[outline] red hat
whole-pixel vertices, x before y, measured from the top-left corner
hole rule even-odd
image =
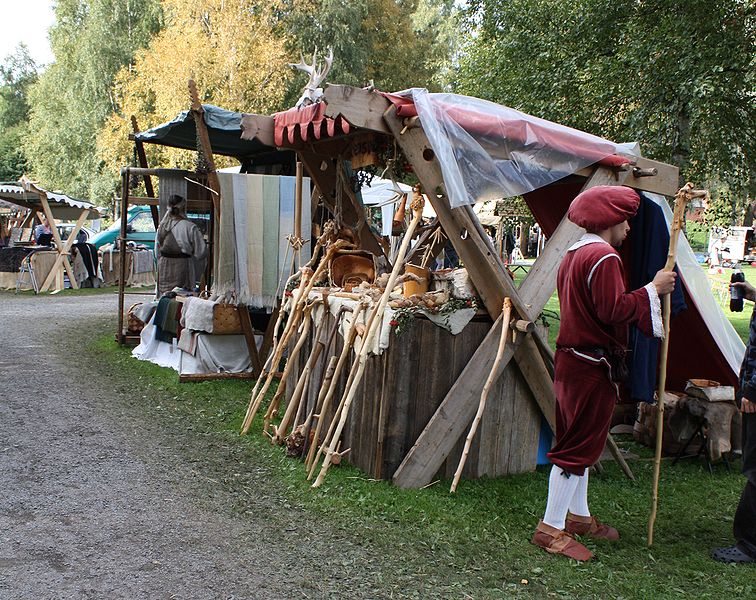
[[[633,189],[622,186],[595,186],[579,194],[572,202],[568,211],[569,220],[591,232],[597,232],[607,229],[624,221],[634,216],[638,209],[640,202],[639,196]]]

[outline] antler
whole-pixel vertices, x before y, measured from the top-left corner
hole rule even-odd
[[[317,47],[313,54],[311,65],[306,63],[301,52],[300,54],[300,63],[297,64],[289,63],[290,66],[309,74],[309,80],[305,88],[313,90],[317,88],[325,79],[332,66],[333,60],[333,49],[329,47],[329,55],[325,59],[325,65],[321,70],[317,63]]]

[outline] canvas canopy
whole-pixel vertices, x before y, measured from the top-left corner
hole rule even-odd
[[[206,123],[211,145],[214,154],[237,157],[242,163],[245,159],[262,154],[276,152],[276,149],[257,140],[245,140],[241,138],[241,122],[244,115],[239,113],[208,104],[203,104],[203,118]],[[197,150],[197,137],[194,117],[190,110],[184,110],[173,120],[147,130],[134,134],[133,138],[137,141],[162,145],[190,150]]]
[[[2,183],[0,187],[0,199],[16,206],[42,212],[43,208],[40,199],[40,193],[45,194],[47,198],[52,214],[56,220],[75,220],[80,216],[83,210],[89,209],[89,219],[95,219],[101,216],[94,204],[82,200],[78,200],[59,192],[50,192],[37,186],[31,185],[24,186],[19,183]]]

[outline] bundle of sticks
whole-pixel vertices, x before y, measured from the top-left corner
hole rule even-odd
[[[273,349],[253,390],[242,428],[242,435],[248,432],[270,388],[285,349],[291,348],[278,388],[271,399],[263,418],[263,431],[276,444],[287,444],[289,454],[304,457],[309,481],[314,475],[318,464],[322,463],[313,487],[321,486],[331,464],[338,464],[349,449],[341,450],[341,437],[364,374],[368,356],[374,347],[392,291],[404,278],[400,274],[410,241],[422,215],[423,196],[416,187],[412,202],[413,217],[389,275],[378,280],[376,284],[359,286],[349,293],[317,288],[316,283],[322,280],[333,255],[350,243],[335,238],[334,226],[328,227],[318,241],[311,261],[290,278],[286,290],[297,284],[287,310],[280,313],[288,312],[288,317],[280,335],[275,335]],[[297,367],[302,351],[310,337],[313,341],[280,420],[276,423],[286,391],[286,381]],[[315,367],[322,355],[326,364],[317,398],[308,410],[307,391],[311,385]],[[347,297],[355,301],[352,307],[342,306],[336,314],[334,324],[326,331],[329,313],[329,298],[333,296]],[[340,378],[355,347],[357,351],[352,361],[343,393],[333,409]],[[344,344],[338,355],[332,351],[334,338],[342,320],[345,324]],[[321,249],[323,255],[317,267],[313,268]],[[326,431],[326,416],[332,413],[332,417]]]

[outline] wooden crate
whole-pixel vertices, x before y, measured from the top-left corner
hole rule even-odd
[[[389,348],[381,355],[369,357],[362,383],[356,395],[344,432],[342,449],[351,448],[347,460],[375,478],[390,479],[491,327],[491,320],[474,320],[456,337],[419,316],[398,338],[392,331]],[[535,468],[541,424],[541,415],[529,389],[512,362],[489,395],[485,412],[465,467],[464,477],[473,478],[531,471]],[[306,396],[309,411],[317,399],[324,368],[332,355],[341,351],[343,340],[337,333],[331,348],[322,352],[314,370]],[[305,344],[287,383],[287,402],[312,348],[312,336]],[[439,471],[438,476],[453,477],[464,444],[464,435]],[[348,373],[346,368],[342,373],[334,400],[335,406],[343,393]],[[324,332],[334,323],[330,314]],[[327,425],[334,414],[325,415]]]

